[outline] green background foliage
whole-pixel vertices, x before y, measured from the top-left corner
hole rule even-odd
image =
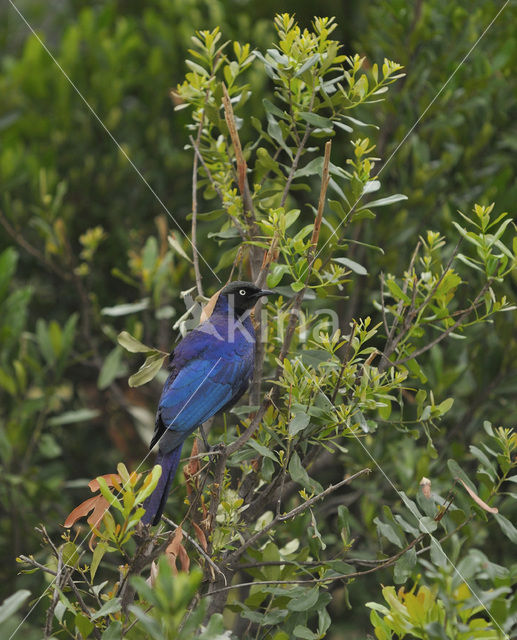
[[[87,480],[114,470],[121,459],[132,470],[145,458],[163,371],[147,386],[129,388],[126,378],[142,364],[117,337],[123,329],[142,342],[168,353],[179,330],[191,325],[184,315],[196,294],[191,235],[193,144],[203,109],[206,127],[199,146],[225,199],[220,203],[213,182],[200,170],[197,239],[205,294],[212,295],[228,277],[240,245],[246,248],[241,274],[250,278],[254,260],[278,235],[280,251],[267,279],[283,295],[268,307],[288,324],[288,305],[303,288],[326,139],[332,138],[331,179],[320,240],[325,249],[314,269],[303,307],[311,331],[325,307],[336,310],[342,335],[310,333],[314,342],[304,343],[297,332],[279,382],[279,414],[270,407],[256,436],[230,458],[211,548],[215,560],[240,544],[234,532],[248,536],[271,525],[275,510],[257,500],[247,514],[234,482],[256,473],[262,483],[273,483],[285,472],[290,483],[286,511],[369,464],[373,472],[272,530],[246,550],[236,580],[258,584],[235,593],[211,618],[204,598],[183,627],[180,622],[203,582],[195,549],[184,542],[192,561],[190,573],[174,576],[161,558],[153,591],[140,575],[126,581],[138,596],[129,613],[136,624],[127,637],[191,637],[205,620],[204,638],[215,637],[226,629],[251,630],[257,638],[504,638],[481,604],[509,635],[516,624],[515,578],[515,436],[506,429],[515,425],[516,347],[514,214],[517,136],[515,7],[512,2],[459,67],[502,4],[479,0],[448,4],[436,0],[318,3],[318,15],[336,16],[337,28],[330,37],[344,45],[340,55],[365,57],[344,94],[311,102],[312,53],[299,49],[289,67],[266,51],[279,39],[272,20],[277,11],[294,11],[301,27],[311,28],[314,3],[152,0],[144,2],[64,2],[55,8],[30,0],[16,4],[124,151],[118,148],[10,5],[1,7],[0,126],[0,456],[3,464],[0,485],[1,623],[11,632],[48,584],[48,576],[15,559],[23,554],[56,571],[52,549],[35,529],[41,523],[58,546],[67,514],[84,499]],[[110,582],[98,604],[83,612],[66,585],[53,624],[66,626],[72,637],[120,638],[122,602],[114,586],[118,565],[134,553],[139,541],[120,538],[114,528],[136,516],[131,490],[97,554],[98,574],[85,572],[80,579]],[[238,223],[247,224],[235,182],[221,102],[223,78],[232,97],[250,93],[234,105],[260,225],[255,245],[243,245]],[[263,53],[252,62],[230,45],[225,53],[241,62],[212,74],[220,59],[201,61],[189,52],[195,30],[217,28],[223,35],[217,46],[234,39]],[[371,87],[384,58],[401,64],[405,75],[369,100],[361,77],[366,73]],[[482,306],[459,329],[415,359],[410,356],[448,328],[481,292]],[[40,638],[52,592],[51,588],[22,627],[27,638]],[[308,126],[311,134],[300,169],[283,199],[287,168]],[[271,324],[263,371],[268,380],[274,375],[282,341]],[[168,511],[178,523],[186,510],[183,478],[169,501]],[[215,423],[213,441],[236,439],[236,417]],[[327,583],[285,586],[261,583],[317,576]],[[490,515],[471,499],[455,477],[500,512]],[[378,571],[352,579],[336,578],[375,567],[403,550],[401,556]],[[402,365],[395,370],[368,359],[377,349]],[[289,118],[283,114],[293,73],[298,84]],[[419,483],[424,475],[432,480],[431,499],[423,496]],[[338,447],[316,464],[310,456],[332,445]],[[453,489],[453,503],[442,519],[435,517]],[[444,557],[444,551],[468,581],[475,597]],[[368,192],[348,220],[347,211],[367,186]],[[331,233],[346,216],[345,235]],[[249,409],[243,406],[238,417],[249,425]],[[399,316],[390,344],[385,334]],[[388,326],[383,324],[381,278]],[[408,266],[420,237],[414,269]],[[284,53],[294,50],[286,35]],[[146,354],[160,363],[163,353]],[[255,387],[252,405],[262,400]]]

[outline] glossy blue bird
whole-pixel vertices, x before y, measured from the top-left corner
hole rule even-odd
[[[158,443],[159,447],[157,462],[162,468],[162,473],[156,488],[144,503],[145,512],[142,523],[156,525],[159,521],[167,500],[170,487],[179,463],[183,444],[189,435],[215,414],[229,410],[247,390],[253,375],[256,335],[249,313],[259,299],[274,292],[256,286],[250,282],[236,281],[225,286],[220,293],[211,316],[181,340],[172,353],[169,360],[170,373],[164,385],[157,412],[154,433],[150,447]]]

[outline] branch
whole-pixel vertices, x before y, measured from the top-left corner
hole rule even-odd
[[[229,563],[233,565],[247,548],[256,542],[259,538],[270,530],[279,523],[284,522],[296,516],[304,511],[318,501],[345,485],[362,476],[371,472],[370,468],[365,468],[337,483],[328,487],[322,492],[312,497],[283,515],[277,514],[269,524],[246,540],[244,543],[229,556]]]
[[[208,517],[208,536],[209,540],[208,547],[208,553],[211,553],[212,547],[212,536],[211,536],[220,500],[222,487],[224,482],[224,477],[228,455],[224,444],[220,444],[219,446],[221,453],[217,460],[214,472],[214,477],[211,488],[212,495],[210,503]]]
[[[52,600],[47,612],[44,633],[44,638],[47,639],[52,635],[52,623],[55,609],[58,603],[59,598],[60,584],[63,580],[63,568],[62,553],[59,551],[58,558],[58,564]]]
[[[254,369],[254,373],[251,387],[249,405],[259,405],[260,399],[265,351],[265,345],[262,336],[262,316],[261,312],[264,304],[260,298],[255,307],[254,315],[256,326],[256,333],[258,337],[255,350]],[[265,253],[260,271],[255,281],[256,286],[263,288],[265,284],[270,269],[271,263],[277,259],[278,253],[278,234],[275,232],[268,251]]]
[[[478,301],[482,295],[486,292],[493,282],[493,278],[486,282],[484,286],[477,295],[473,302],[463,313],[454,324],[432,341],[423,347],[413,352],[408,356],[392,363],[392,366],[398,366],[403,364],[408,361],[413,359],[424,353],[440,342],[462,324],[464,318],[472,312],[477,306]]]
[[[315,260],[315,252],[318,241],[329,178],[329,172],[331,141],[328,141],[325,146],[325,152],[321,187],[317,215],[315,220],[311,244],[307,253],[308,264],[305,285],[295,296],[286,333],[279,357],[280,363],[284,360],[288,352],[295,331],[298,314],[306,291],[308,287],[308,282],[312,272],[312,268]],[[227,455],[230,456],[243,446],[254,434],[267,410],[271,405],[278,394],[278,386],[273,386],[264,398],[262,405],[245,432],[235,441],[227,447]],[[282,370],[281,364],[276,369],[275,380],[280,377]]]
[[[22,234],[17,231],[9,222],[2,212],[0,212],[0,223],[11,237],[15,240],[15,242],[33,256],[47,268],[63,279],[68,281],[72,279],[72,275],[69,273],[62,270],[58,267],[36,248],[26,241]]]
[[[392,565],[404,554],[419,543],[428,534],[422,533],[403,549],[383,563],[366,570],[352,573],[334,575],[329,577],[317,578],[302,580],[272,580],[256,581],[231,585],[202,595],[205,596],[211,596],[215,594],[233,589],[256,585],[271,585],[310,584],[333,582],[339,580],[348,580],[376,572]]]
[[[391,346],[396,329],[403,310],[404,301],[401,299],[399,302],[395,316],[393,324],[389,333],[384,353],[386,353]],[[419,240],[412,255],[409,266],[408,271],[410,275],[413,270],[414,263],[419,250],[421,245],[421,241]],[[403,293],[406,295],[408,286],[409,281],[410,280],[406,279],[403,286]]]
[[[226,85],[222,82],[223,94],[222,99],[223,103],[225,118],[234,150],[237,167],[237,180],[243,204],[243,214],[248,224],[250,239],[256,239],[260,234],[260,230],[257,224],[254,211],[254,207],[247,176],[247,164],[243,154],[235,120],[233,109]],[[259,269],[258,247],[251,245],[250,250],[251,264],[253,278]]]
[[[90,620],[91,616],[91,611],[86,605],[70,573],[66,574],[66,581],[69,585],[74,593],[78,603],[88,619]],[[101,634],[98,628],[94,625],[92,632],[97,640],[101,640]]]
[[[289,173],[280,202],[280,206],[283,207],[284,206],[288,196],[290,187],[300,160],[302,152],[308,139],[312,129],[308,124],[304,136],[300,142]],[[312,111],[312,108],[309,110]]]
[[[197,200],[197,185],[198,163],[198,155],[196,151],[199,147],[204,121],[205,111],[203,106],[198,127],[196,141],[194,145],[193,176],[192,174],[192,214],[191,237],[193,252],[193,261],[197,290],[199,295],[203,297],[202,281],[199,264],[199,253],[197,247],[197,215],[198,211]],[[205,97],[205,106],[207,102],[209,94],[208,88]]]

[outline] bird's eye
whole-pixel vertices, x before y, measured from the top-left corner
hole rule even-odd
[[[239,292],[239,295],[244,296],[246,295],[246,291],[243,289],[242,288]]]

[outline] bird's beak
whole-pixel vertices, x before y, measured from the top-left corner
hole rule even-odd
[[[276,292],[272,290],[267,289],[263,289],[253,294],[254,304],[255,304],[263,297],[275,294]]]

